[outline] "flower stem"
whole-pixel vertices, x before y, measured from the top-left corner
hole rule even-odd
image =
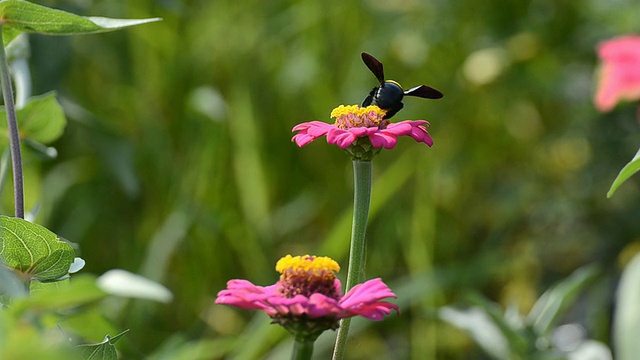
[[[14,192],[15,216],[19,218],[24,218],[24,199],[23,180],[22,161],[18,128],[14,102],[14,98],[5,49],[3,45],[0,48],[0,84],[2,91],[7,119],[10,146],[12,161]],[[0,42],[2,38],[2,25],[0,25]]]
[[[313,352],[314,340],[309,340],[295,338],[294,345],[292,356],[291,359],[294,360],[310,360]]]
[[[354,208],[352,230],[350,253],[345,293],[359,283],[365,279],[366,242],[365,238],[371,197],[372,171],[372,162],[353,159],[354,179]],[[333,355],[333,360],[338,360],[343,359],[346,348],[346,344],[350,325],[350,319],[342,319],[340,323]]]

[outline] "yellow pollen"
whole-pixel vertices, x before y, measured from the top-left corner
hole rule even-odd
[[[341,129],[349,129],[359,127],[372,127],[385,128],[388,123],[384,118],[386,111],[374,105],[365,107],[361,107],[357,105],[341,105],[331,111],[331,117],[336,119],[333,125]]]
[[[319,273],[326,271],[338,272],[340,268],[337,262],[328,257],[320,257],[308,255],[294,257],[290,255],[286,255],[277,262],[275,270],[284,275],[284,272],[293,270],[295,272],[302,271],[306,272]]]
[[[358,117],[368,115],[372,112],[376,115],[381,117],[385,115],[386,111],[374,105],[368,106],[363,108],[357,105],[341,105],[331,111],[330,117],[338,119],[340,117],[352,114]]]

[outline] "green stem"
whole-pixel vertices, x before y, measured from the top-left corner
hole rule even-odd
[[[366,243],[365,239],[371,195],[372,173],[372,162],[353,159],[354,179],[354,209],[350,252],[345,293],[359,283],[363,281],[365,277]],[[350,319],[343,319],[340,323],[333,355],[333,360],[338,360],[343,359],[346,348],[346,344],[350,325]]]
[[[7,120],[12,161],[14,190],[15,216],[19,218],[24,218],[24,199],[23,180],[22,161],[20,145],[20,141],[12,87],[5,49],[4,46],[0,46],[0,83],[2,90]],[[0,25],[0,42],[2,38],[2,25]]]
[[[292,355],[291,360],[310,360],[312,356],[314,344],[314,340],[300,340],[296,338],[294,342],[294,346]]]

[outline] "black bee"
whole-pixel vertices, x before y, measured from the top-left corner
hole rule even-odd
[[[380,86],[374,87],[362,103],[363,108],[370,105],[376,105],[382,109],[387,111],[383,119],[389,119],[404,107],[402,101],[404,96],[412,96],[430,99],[438,99],[443,97],[442,92],[425,85],[421,85],[405,91],[398,82],[391,80],[385,80],[383,68],[383,64],[370,54],[363,52],[361,55],[363,61],[376,77],[380,83]]]

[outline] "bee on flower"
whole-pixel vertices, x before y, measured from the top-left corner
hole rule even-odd
[[[395,147],[400,136],[408,136],[431,147],[434,143],[426,128],[431,125],[425,120],[407,120],[393,123],[385,119],[386,111],[374,105],[363,107],[356,105],[341,105],[332,111],[330,117],[336,120],[333,124],[317,121],[305,122],[297,125],[291,130],[297,132],[292,139],[300,148],[321,137],[326,136],[328,143],[339,147],[345,150],[355,158],[363,160],[369,160],[383,148],[391,150]]]

